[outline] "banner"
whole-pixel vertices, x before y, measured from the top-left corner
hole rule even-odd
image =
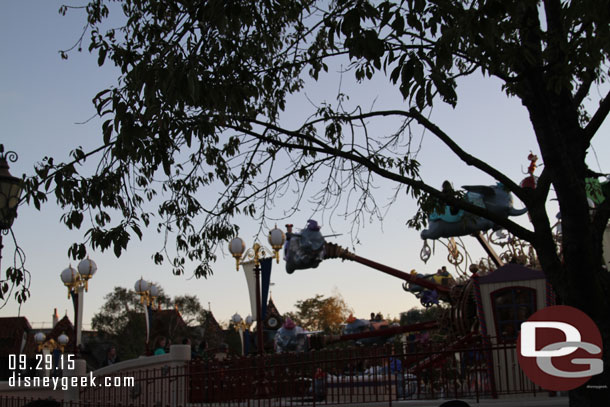
[[[150,340],[150,323],[152,319],[152,315],[153,309],[151,305],[146,305],[145,308],[145,312],[146,332],[146,343],[148,344]]]
[[[272,258],[260,259],[261,275],[261,308],[262,310],[261,314],[263,320],[265,318],[265,314],[270,284]],[[243,262],[242,265],[247,283],[251,307],[251,315],[254,321],[257,320],[256,297],[256,280],[253,261]]]
[[[250,301],[251,307],[251,314],[253,321],[256,321],[257,314],[256,311],[256,284],[254,268],[254,261],[243,262],[242,265],[246,279],[247,283]]]
[[[262,320],[266,319],[266,310],[268,301],[268,297],[271,279],[271,271],[273,262],[273,258],[265,258],[260,261],[261,273],[261,289],[262,293],[261,298],[261,306]]]

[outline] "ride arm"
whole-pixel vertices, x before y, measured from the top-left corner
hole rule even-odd
[[[356,255],[348,250],[336,244],[325,242],[325,259],[340,258],[344,260],[351,260],[370,267],[382,272],[431,290],[435,290],[440,294],[449,294],[450,288],[426,279],[420,278],[405,272],[393,268]]]

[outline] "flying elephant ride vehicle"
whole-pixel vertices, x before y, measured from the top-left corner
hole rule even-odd
[[[451,363],[453,353],[480,340],[479,332],[480,322],[478,316],[484,314],[477,309],[482,303],[475,298],[477,293],[475,281],[466,275],[457,282],[444,266],[431,274],[418,273],[414,270],[408,273],[357,255],[335,244],[326,241],[319,224],[309,219],[305,228],[298,232],[293,232],[293,226],[288,224],[285,251],[286,270],[291,275],[294,271],[318,267],[321,262],[335,258],[356,262],[403,280],[403,288],[417,297],[425,308],[443,304],[443,320],[428,321],[419,326],[390,326],[379,329],[371,329],[370,321],[355,319],[346,325],[346,329],[341,335],[335,336],[334,340],[352,340],[359,344],[387,342],[388,338],[400,334],[429,331],[439,328],[449,333],[443,347],[444,352],[431,357],[404,355],[405,367],[413,368],[417,372],[425,372],[426,368]],[[447,207],[444,215],[432,214],[429,220],[429,227],[421,234],[422,238],[435,239],[473,234],[483,245],[482,230],[499,229],[493,222],[463,211],[457,211],[453,208]],[[526,213],[526,209],[515,209],[512,204],[512,195],[499,183],[494,186],[468,186],[465,197],[470,203],[487,209],[499,216],[508,217]],[[499,257],[490,255],[498,268],[503,265]],[[472,270],[474,277],[478,270]],[[327,338],[326,343],[332,342]]]
[[[496,254],[491,245],[491,233],[486,239],[483,232],[502,230],[496,222],[458,208],[454,205],[443,205],[429,216],[427,228],[420,233],[426,248],[426,239],[452,238],[471,235],[478,240],[489,256],[487,267],[474,264],[456,280],[443,268],[432,274],[417,273],[414,269],[407,273],[357,255],[335,244],[325,241],[317,223],[314,231],[318,242],[314,253],[298,253],[308,248],[299,245],[300,233],[294,233],[286,246],[286,269],[291,273],[296,270],[317,267],[323,261],[335,258],[356,262],[401,279],[405,290],[415,295],[426,308],[443,304],[448,318],[441,321],[429,321],[449,332],[442,352],[418,359],[407,353],[402,361],[416,376],[427,369],[436,369],[442,366],[459,364],[463,382],[468,383],[494,396],[499,391],[512,391],[522,388],[527,380],[507,376],[516,350],[506,346],[516,341],[520,323],[542,307],[554,304],[554,294],[535,260],[504,256],[511,253]],[[499,183],[495,185],[473,185],[464,187],[465,194],[455,194],[472,208],[477,207],[484,209],[496,219],[527,214],[527,208],[514,208],[511,192],[503,185]],[[410,327],[392,327],[372,331],[363,323],[357,323],[359,332],[346,335],[356,340],[364,338],[358,335],[374,336],[390,334],[395,328],[408,333]],[[601,192],[590,199],[595,203],[610,196],[610,182],[600,183],[596,190]],[[531,166],[526,184],[535,186],[535,166]],[[500,233],[510,243],[512,236]],[[480,345],[491,351],[480,351]]]
[[[309,220],[304,228],[298,232],[293,232],[293,225],[287,225],[285,252],[286,270],[290,275],[296,270],[304,270],[310,268],[316,268],[322,261],[335,258],[357,262],[387,274],[392,275],[404,281],[403,288],[417,297],[426,308],[443,302],[450,305],[449,312],[451,316],[452,324],[460,335],[469,334],[474,324],[473,319],[477,318],[472,296],[472,287],[466,282],[457,283],[444,267],[435,273],[429,274],[421,274],[414,271],[407,273],[357,255],[335,244],[326,241],[319,224],[314,220]],[[392,336],[409,332],[434,329],[439,326],[439,321],[431,321],[411,326],[390,326],[386,323],[355,318],[349,320],[343,333],[325,339],[325,343],[352,340],[359,344],[374,343],[384,343]],[[316,335],[309,335],[309,343],[316,339]]]

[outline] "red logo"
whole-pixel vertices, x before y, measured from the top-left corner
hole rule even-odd
[[[525,322],[521,325],[521,329],[517,343],[518,359],[523,372],[535,383],[546,390],[565,391],[576,388],[586,383],[591,377],[603,371],[601,334],[595,323],[583,312],[575,308],[567,306],[553,306],[544,308],[536,312]]]

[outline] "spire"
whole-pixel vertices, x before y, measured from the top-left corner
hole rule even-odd
[[[54,328],[59,320],[59,318],[57,308],[54,308],[54,312],[52,316],[52,328]]]

